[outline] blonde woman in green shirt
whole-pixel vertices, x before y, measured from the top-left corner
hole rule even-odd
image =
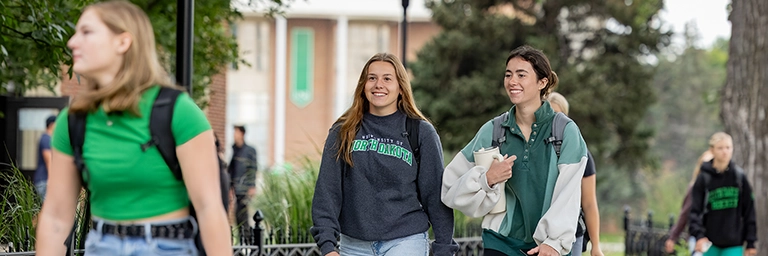
[[[85,82],[67,110],[63,111],[57,119],[58,124],[53,135],[53,147],[48,199],[44,202],[37,229],[36,255],[62,255],[67,250],[63,242],[72,228],[77,198],[82,186],[69,138],[68,115],[72,113],[87,113],[82,156],[87,170],[82,173],[90,194],[93,222],[85,244],[85,255],[198,255],[192,236],[199,232],[208,255],[231,255],[230,232],[218,185],[219,178],[213,132],[205,116],[188,95],[181,94],[175,103],[171,126],[176,145],[177,156],[182,170],[183,181],[175,178],[155,146],[142,149],[142,144],[150,141],[149,120],[152,106],[161,86],[173,87],[158,60],[152,27],[146,15],[139,7],[126,1],[109,1],[94,4],[86,7],[76,26],[76,32],[68,42],[74,61],[73,69]],[[194,204],[199,220],[191,218],[189,210],[190,204]]]

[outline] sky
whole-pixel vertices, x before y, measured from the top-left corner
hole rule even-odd
[[[696,46],[707,48],[719,37],[729,38],[731,31],[731,25],[728,19],[727,6],[731,0],[665,0],[665,8],[661,13],[661,19],[677,33],[672,43],[681,47],[684,43],[684,39],[681,35],[687,22],[694,22],[698,30],[700,38]]]

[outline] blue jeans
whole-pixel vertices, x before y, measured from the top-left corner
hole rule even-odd
[[[343,256],[427,256],[429,253],[429,241],[427,232],[423,232],[408,236],[384,241],[366,241],[353,238],[342,234],[340,241],[340,255]]]
[[[582,250],[584,242],[584,236],[578,236],[580,237],[576,237],[576,239],[572,247],[571,252],[571,256],[581,256],[582,254]]]
[[[689,253],[692,254],[693,254],[697,240],[695,236],[690,236],[688,240],[688,245]]]
[[[47,185],[47,181],[40,181],[35,183],[35,186],[37,194],[40,196],[42,202],[44,201],[46,192]]]
[[[178,239],[160,238],[152,237],[148,226],[153,225],[161,225],[181,223],[191,221],[194,227],[195,233],[197,232],[197,224],[193,218],[190,217],[181,219],[169,221],[144,223],[147,232],[144,236],[132,237],[128,236],[122,237],[111,234],[102,234],[102,229],[103,220],[94,219],[98,224],[91,229],[86,239],[85,246],[85,256],[140,256],[144,255],[151,256],[176,255],[197,256],[198,254],[193,238],[185,239]]]

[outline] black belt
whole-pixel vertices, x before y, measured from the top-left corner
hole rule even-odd
[[[186,239],[194,237],[194,227],[190,221],[186,221],[182,223],[161,225],[150,225],[150,236],[157,238],[182,239]],[[103,223],[101,230],[101,234],[109,234],[121,237],[141,237],[146,236],[145,225],[119,225]],[[93,230],[97,230],[98,226],[98,221],[92,220],[91,222]]]

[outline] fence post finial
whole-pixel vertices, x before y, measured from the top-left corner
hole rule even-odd
[[[624,207],[624,230],[627,231],[628,231],[629,224],[630,212],[630,206],[626,205]]]
[[[261,210],[257,210],[252,217],[255,223],[254,226],[253,232],[253,236],[258,247],[256,256],[257,255],[261,255],[261,253],[263,249],[263,241],[262,237],[263,233],[263,230],[260,224],[264,220],[264,216]]]

